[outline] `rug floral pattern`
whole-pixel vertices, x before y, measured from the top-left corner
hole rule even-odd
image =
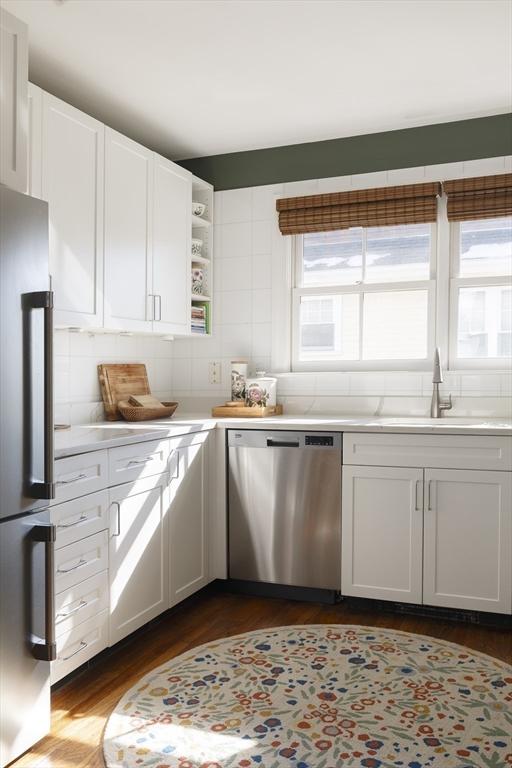
[[[494,659],[444,641],[391,630],[341,625],[310,625],[267,629],[224,639],[195,648],[148,674],[122,698],[110,719],[105,732],[104,749],[107,768],[322,768],[353,766],[361,768],[504,768],[512,765],[512,668]]]

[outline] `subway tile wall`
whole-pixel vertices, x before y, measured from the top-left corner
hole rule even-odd
[[[272,334],[276,332],[277,314],[273,309],[272,275],[275,260],[282,258],[280,235],[276,236],[275,198],[280,195],[309,194],[479,175],[512,171],[512,156],[458,163],[240,189],[215,193],[213,334],[211,338],[177,339],[170,342],[150,337],[56,331],[56,420],[73,423],[95,421],[103,418],[96,372],[97,362],[142,362],[146,364],[152,391],[162,399],[171,398],[180,401],[179,413],[207,413],[212,406],[230,398],[230,360],[243,356],[249,360],[251,370],[271,370]],[[429,410],[432,376],[428,373],[406,372],[311,373],[278,373],[278,397],[289,413],[341,413],[387,415],[427,415]],[[447,373],[443,389],[452,393],[454,404],[453,415],[487,417],[512,415],[512,374],[503,372],[474,372]],[[210,385],[209,363],[221,362],[221,382]]]

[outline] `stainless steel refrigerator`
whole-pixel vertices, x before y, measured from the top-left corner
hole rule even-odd
[[[49,290],[48,247],[48,208],[46,203],[0,186],[0,719],[0,764],[3,768],[47,733],[50,726],[50,662],[55,656],[53,609],[53,553],[55,530],[50,524],[48,501],[53,495],[52,296]]]

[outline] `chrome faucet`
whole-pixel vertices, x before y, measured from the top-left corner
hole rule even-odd
[[[437,346],[435,353],[434,362],[433,377],[432,381],[433,385],[433,389],[430,414],[432,418],[442,418],[443,411],[452,409],[452,400],[450,393],[447,401],[440,397],[439,388],[439,384],[443,382],[442,372],[440,358],[440,350]]]

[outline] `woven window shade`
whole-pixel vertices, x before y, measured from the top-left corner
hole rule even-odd
[[[512,214],[512,174],[503,174],[499,175],[452,180],[443,182],[443,188],[448,198],[447,213],[449,221],[459,221],[475,219],[496,218]]]
[[[435,222],[437,215],[437,198],[441,193],[440,182],[399,186],[281,199],[277,200],[276,207],[279,214],[279,227],[282,235],[293,235],[342,229],[353,227],[367,227]]]

